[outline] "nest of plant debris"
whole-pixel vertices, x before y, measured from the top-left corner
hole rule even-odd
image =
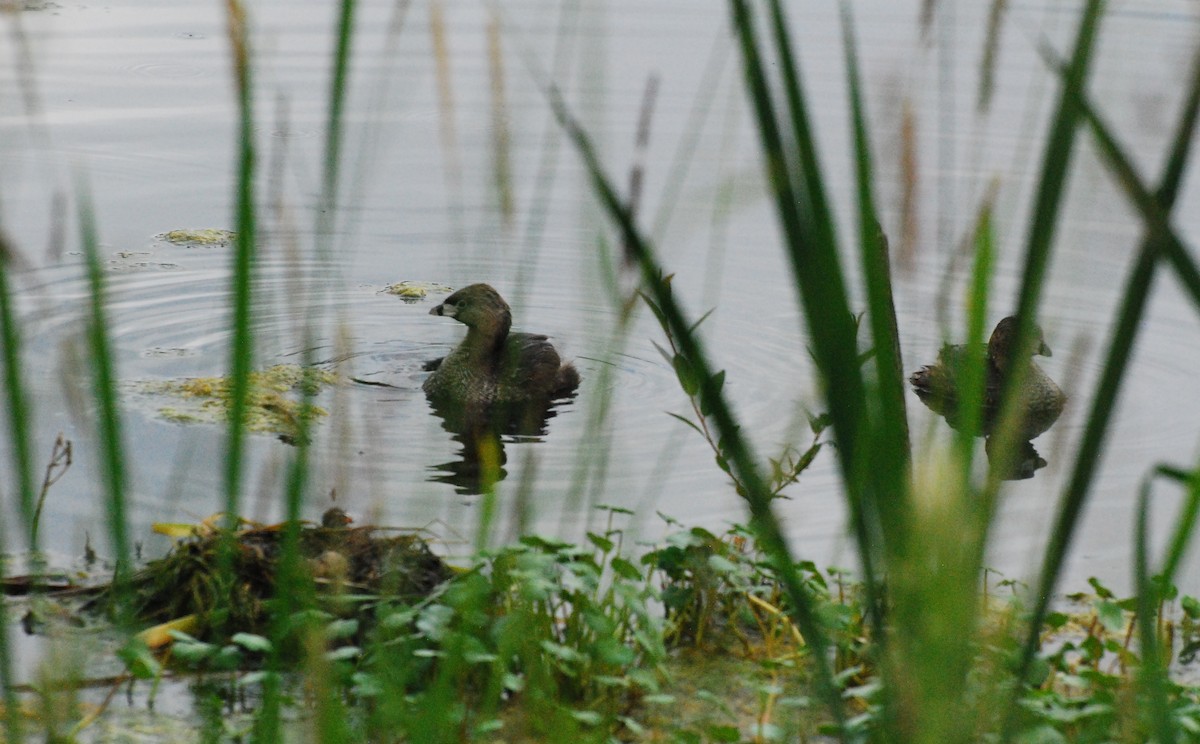
[[[200,627],[253,632],[264,629],[268,603],[279,594],[277,585],[288,525],[252,525],[238,529],[218,528],[201,529],[178,543],[166,557],[149,563],[134,576],[128,589],[134,614],[143,623],[166,623],[192,614],[200,618]],[[316,597],[341,598],[352,595],[368,600],[374,597],[417,602],[453,575],[449,567],[431,551],[426,541],[413,533],[400,535],[372,526],[351,527],[342,510],[330,509],[320,525],[301,524],[298,534],[299,591],[310,589]]]

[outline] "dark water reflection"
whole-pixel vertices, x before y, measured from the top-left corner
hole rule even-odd
[[[264,236],[256,287],[257,359],[262,366],[317,355],[348,375],[388,386],[348,385],[322,394],[330,415],[316,431],[311,518],[325,511],[331,492],[350,513],[392,524],[443,526],[449,542],[470,543],[478,527],[479,461],[496,462],[498,515],[490,537],[501,541],[522,527],[579,538],[602,502],[634,509],[638,534],[659,533],[655,510],[694,523],[717,525],[746,516],[703,441],[666,413],[688,411],[672,370],[654,347],[660,330],[643,309],[626,324],[604,256],[610,241],[574,154],[565,146],[529,65],[555,77],[616,175],[631,164],[644,82],[652,72],[660,79],[640,210],[675,278],[673,286],[695,318],[716,307],[703,329],[741,421],[764,458],[807,436],[807,417],[820,401],[770,205],[763,197],[756,140],[747,117],[723,4],[517,1],[503,4],[504,100],[497,99],[482,3],[445,3],[448,78],[439,80],[427,3],[413,3],[396,33],[396,5],[362,2],[346,136],[346,184],[330,244],[320,260],[310,249],[333,14],[327,3],[267,1],[254,5]],[[235,119],[220,4],[134,1],[117,6],[67,6],[19,17],[32,46],[37,108],[14,114],[22,85],[11,65],[0,72],[0,177],[0,226],[36,267],[19,280],[39,448],[63,431],[76,442],[78,462],[48,500],[49,548],[74,555],[103,519],[81,332],[86,295],[77,255],[49,258],[46,245],[75,246],[72,211],[55,198],[72,192],[75,171],[86,174],[111,268],[112,333],[123,381],[221,374],[228,342],[227,250],[164,246],[152,236],[183,226],[230,228]],[[997,187],[998,252],[992,321],[1011,311],[1045,122],[1056,87],[1035,52],[1043,36],[1062,49],[1074,24],[1075,3],[1035,2],[1010,8],[992,107],[980,114],[974,94],[987,4],[945,4],[944,24],[925,35],[916,25],[920,1],[864,0],[853,3],[871,113],[884,227],[901,250],[904,120],[911,113],[918,212],[895,288],[906,370],[930,358],[960,329],[967,262],[957,257],[983,195]],[[1036,443],[1050,466],[1006,489],[991,561],[1010,576],[1031,572],[1071,460],[1119,289],[1140,230],[1086,144],[1079,155],[1040,321],[1057,355],[1046,368],[1072,397],[1062,420]],[[421,390],[422,362],[447,352],[444,329],[425,322],[430,300],[407,304],[378,290],[399,280],[495,284],[527,326],[551,335],[585,378],[579,395],[530,435],[467,436],[432,412]],[[1171,279],[1156,289],[1070,572],[1072,581],[1097,573],[1119,582],[1127,569],[1136,485],[1155,462],[1193,463],[1199,422],[1200,322]],[[1196,33],[1194,3],[1179,0],[1114,7],[1107,17],[1094,93],[1149,174],[1158,166]],[[130,394],[126,410],[133,534],[149,536],[151,522],[197,520],[220,508],[224,432],[217,426],[183,426],[162,420],[153,401]],[[837,4],[791,4],[826,172],[847,239],[853,202]],[[849,563],[836,465],[828,447],[780,505],[798,552],[824,563]],[[243,507],[251,518],[278,516],[282,477],[292,449],[269,437],[253,437]],[[944,446],[949,433],[909,397],[918,458]],[[509,134],[511,213],[505,213],[497,184],[495,133],[501,123]],[[1176,225],[1186,237],[1200,229],[1195,186],[1189,184]],[[1169,520],[1175,494],[1166,494],[1154,512],[1161,528]],[[150,555],[167,544],[145,537]],[[11,36],[0,47],[12,59]]]

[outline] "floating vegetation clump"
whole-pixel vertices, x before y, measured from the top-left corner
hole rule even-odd
[[[314,395],[338,382],[339,378],[335,372],[318,368],[295,365],[277,365],[251,373],[245,425],[251,431],[276,434],[286,441],[294,441],[304,418],[312,419],[328,415],[328,411],[319,406],[297,399],[296,394]],[[179,400],[176,405],[158,407],[158,414],[165,419],[182,423],[219,423],[227,420],[229,413],[231,380],[227,377],[206,377],[163,381],[144,381],[136,384],[137,392],[171,396]]]
[[[236,233],[229,230],[210,228],[203,229],[179,229],[156,235],[157,238],[176,245],[188,247],[221,247],[230,245],[236,238]]]
[[[454,290],[451,286],[438,283],[404,280],[385,287],[382,292],[396,296],[407,302],[413,302],[423,299],[430,293],[448,293]]]
[[[151,562],[134,576],[131,587],[133,615],[142,623],[168,623],[192,616],[205,619],[199,627],[219,625],[230,632],[261,632],[269,620],[268,603],[279,594],[278,582],[288,524],[264,525],[245,523],[235,530],[210,525],[220,521],[220,516],[193,530],[193,535],[177,543],[167,556]],[[350,527],[343,511],[330,509],[321,525],[300,524],[297,535],[300,592],[306,587],[316,596],[339,597],[349,593],[360,597],[374,595],[411,602],[423,598],[453,574],[443,561],[430,550],[425,540],[413,534],[389,535],[375,526]],[[221,553],[226,547],[231,551],[227,559]]]

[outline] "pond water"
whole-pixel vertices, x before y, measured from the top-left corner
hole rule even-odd
[[[331,411],[314,440],[313,494],[304,512],[314,519],[335,499],[362,521],[428,527],[454,552],[466,552],[480,517],[480,499],[444,478],[461,454],[421,394],[422,361],[444,354],[462,336],[459,324],[427,315],[439,296],[408,304],[379,290],[392,282],[491,283],[511,302],[518,329],[547,333],[584,374],[579,396],[557,410],[544,437],[507,439],[494,541],[528,529],[575,539],[606,520],[597,503],[631,508],[636,536],[659,536],[662,514],[715,529],[747,515],[702,440],[666,413],[689,411],[670,367],[653,347],[664,339],[644,307],[622,334],[607,267],[613,236],[595,206],[575,152],[561,137],[539,80],[552,79],[597,142],[610,172],[622,186],[639,156],[646,167],[640,210],[691,313],[716,309],[703,328],[744,426],[764,457],[809,440],[805,411],[821,409],[773,212],[766,195],[724,3],[556,2],[360,4],[346,123],[344,186],[327,251],[312,251],[334,12],[328,2],[262,0],[251,5],[263,231],[255,310],[259,366],[304,360],[306,318],[318,319],[313,357],[390,387],[349,385],[321,399]],[[154,521],[197,521],[223,508],[223,429],[167,422],[132,382],[222,374],[228,342],[228,248],[175,246],[155,236],[177,228],[232,228],[236,117],[222,4],[132,0],[113,6],[58,3],[6,16],[0,88],[0,226],[27,263],[18,280],[40,462],[60,430],[75,443],[76,463],[48,496],[46,548],[69,557],[106,538],[82,336],[88,296],[75,224],[78,188],[91,196],[109,272],[110,329],[126,394],[124,421],[131,472],[131,527],[149,556],[165,551],[167,539],[150,534]],[[906,370],[930,361],[961,325],[965,262],[954,260],[987,192],[997,188],[999,252],[993,323],[1015,298],[1027,216],[1056,85],[1036,52],[1043,38],[1066,50],[1074,31],[1079,3],[1044,0],[1008,4],[991,108],[980,114],[976,100],[988,8],[940,6],[936,24],[922,31],[920,1],[864,0],[852,3],[871,119],[883,221],[898,256],[896,296]],[[1054,357],[1042,365],[1073,397],[1064,418],[1037,444],[1051,464],[1034,479],[1007,485],[990,563],[1013,578],[1032,577],[1079,434],[1118,295],[1140,235],[1136,221],[1083,137],[1041,317]],[[1200,321],[1173,279],[1160,277],[1064,586],[1078,588],[1088,575],[1126,586],[1136,488],[1154,463],[1194,463],[1200,414]],[[1105,19],[1092,90],[1147,174],[1157,174],[1200,28],[1194,2],[1113,2]],[[827,172],[847,237],[852,201],[841,35],[836,3],[801,3],[790,9]],[[834,456],[825,450],[779,505],[798,554],[829,564],[851,564]],[[243,513],[266,521],[279,517],[283,474],[293,449],[267,435],[251,436]],[[945,426],[909,395],[918,458],[945,438]],[[657,79],[649,146],[640,156],[634,146],[647,79]],[[1186,237],[1199,234],[1195,178],[1181,196],[1175,224]],[[902,239],[904,174],[916,175],[914,233]],[[905,113],[911,114],[916,170],[902,168]],[[1178,496],[1162,489],[1155,520],[1167,528]],[[18,521],[8,497],[5,524]]]

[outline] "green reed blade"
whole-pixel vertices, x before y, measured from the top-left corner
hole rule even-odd
[[[824,247],[836,246],[835,223],[825,195],[824,182],[819,165],[817,144],[811,125],[797,62],[793,54],[789,28],[782,4],[777,0],[770,2],[771,19],[770,26],[783,78],[783,91],[786,98],[787,122],[792,126],[792,143],[796,148],[797,168],[792,172],[797,177],[797,187],[805,201],[795,203],[802,218],[807,214],[811,221],[807,226],[813,233],[812,241]],[[749,38],[753,41],[752,20],[748,6],[739,0],[735,5],[735,19],[738,23],[739,37],[745,31],[751,34]],[[764,69],[757,73],[764,82],[766,78]],[[743,54],[747,51],[743,40]],[[839,270],[837,280],[842,279]]]
[[[1164,586],[1173,584],[1181,562],[1190,545],[1200,513],[1200,465],[1196,470],[1192,471],[1185,482],[1187,489],[1184,505],[1175,523],[1171,539],[1168,543],[1160,575]]]
[[[903,371],[898,328],[893,297],[887,239],[879,223],[873,195],[873,169],[852,18],[848,4],[842,3],[843,40],[854,141],[855,169],[858,199],[860,250],[875,356],[874,403],[877,408],[870,437],[871,467],[876,483],[873,492],[878,499],[877,510],[881,514],[885,530],[902,535],[906,528],[909,490],[907,482],[910,465],[910,450]]]
[[[1045,275],[1075,139],[1080,112],[1069,91],[1084,85],[1103,4],[1100,0],[1089,0],[1080,17],[1068,75],[1063,81],[1063,88],[1044,151],[1033,215],[1030,221],[1025,262],[1017,307],[1019,322],[1016,345],[1020,351],[1032,347],[1036,309]],[[1036,608],[1028,622],[1028,635],[1017,665],[1017,681],[1022,682],[1027,678],[1033,658],[1040,645],[1041,625],[1050,602],[1049,594],[1057,578],[1082,502],[1081,493],[1075,505],[1065,502],[1044,557],[1041,585],[1035,595]],[[995,447],[1006,460],[1014,450],[1016,425],[1019,415],[1019,390],[1024,381],[1024,369],[1018,367],[1018,374],[1011,375],[1004,386]],[[1002,739],[1007,742],[1013,737],[1022,685],[1018,684],[1011,695],[1004,716]],[[992,500],[999,488],[999,469],[993,466],[984,498]]]
[[[343,124],[349,65],[352,47],[354,16],[357,5],[356,0],[341,0],[338,6],[335,47],[327,100],[327,113],[323,160],[321,197],[316,214],[316,246],[318,259],[327,259],[330,248],[328,241],[333,231],[338,213],[337,207]]]
[[[1025,348],[1032,345],[1032,333],[1038,302],[1048,265],[1074,149],[1080,115],[1078,104],[1071,91],[1082,90],[1087,77],[1104,1],[1089,0],[1081,16],[1071,61],[1063,82],[1063,91],[1046,141],[1033,212],[1026,240],[1027,245],[1020,292],[1016,309],[1020,322],[1017,348]]]
[[[253,263],[256,251],[256,211],[255,207],[256,155],[253,108],[252,67],[250,62],[249,33],[244,7],[239,0],[227,0],[227,31],[230,39],[239,115],[236,198],[236,230],[231,281],[232,335],[230,350],[230,391],[228,441],[225,460],[226,526],[231,530],[236,527],[243,467],[245,424],[250,375],[253,363],[252,290]]]
[[[1016,310],[1019,323],[1015,342],[1018,358],[1026,358],[1032,351],[1033,335],[1038,307],[1047,272],[1077,135],[1081,112],[1072,90],[1082,89],[1086,81],[1104,2],[1100,0],[1089,0],[1081,15],[1071,59],[1062,82],[1062,90],[1046,141],[1034,204],[1026,239],[1026,250]],[[1015,439],[1020,413],[1019,390],[1023,387],[1027,369],[1021,366],[1007,378],[1002,393],[1000,413],[993,437],[993,451],[1000,453],[1002,461],[1010,459],[1018,443]],[[989,495],[998,491],[1001,473],[1010,468],[993,466],[988,488]]]
[[[974,238],[975,256],[969,297],[966,342],[967,347],[966,362],[961,372],[959,414],[961,418],[960,429],[955,439],[961,466],[960,479],[963,484],[969,483],[977,436],[983,429],[983,399],[985,384],[985,355],[984,348],[988,309],[989,287],[994,256],[994,233],[992,225],[992,205],[988,203],[981,208],[977,221]],[[984,500],[983,519],[979,527],[985,530],[990,520],[991,507]]]
[[[1174,140],[1163,183],[1156,195],[1150,193],[1142,184],[1128,157],[1085,97],[1075,91],[1081,112],[1096,138],[1099,150],[1147,224],[1147,234],[1125,290],[1112,345],[1105,363],[1071,480],[1065,493],[1052,546],[1063,540],[1062,553],[1091,482],[1120,384],[1152,284],[1156,257],[1162,252],[1172,263],[1195,302],[1200,306],[1200,277],[1185,248],[1168,224],[1166,214],[1174,204],[1197,118],[1200,102],[1200,66],[1198,62],[1186,105]],[[1042,596],[1051,591],[1049,554],[1043,576]]]
[[[1076,524],[1103,448],[1106,433],[1153,282],[1159,245],[1152,227],[1148,226],[1133,268],[1126,282],[1111,335],[1112,339],[1094,395],[1070,480],[1061,498],[1056,524],[1044,558],[1035,605],[1018,670],[1018,679],[1026,679],[1033,658],[1040,646],[1039,629],[1047,611],[1073,529]],[[1193,71],[1192,84],[1173,139],[1165,175],[1157,195],[1157,206],[1168,211],[1175,201],[1184,165],[1187,159],[1200,105],[1200,55],[1196,56]],[[1086,116],[1089,110],[1081,89],[1068,87],[1065,93],[1078,97]],[[1015,711],[1015,699],[1009,713],[1009,739]],[[1121,154],[1119,148],[1105,147],[1109,157]],[[1097,133],[1097,121],[1091,116],[1093,134]]]
[[[666,172],[665,184],[649,234],[652,240],[659,243],[665,237],[686,182],[689,170],[696,161],[695,155],[700,137],[720,88],[720,82],[727,65],[729,45],[726,31],[722,28],[714,38],[678,143]]]
[[[90,316],[87,330],[93,368],[93,382],[97,411],[97,442],[99,446],[106,493],[106,513],[115,561],[113,583],[118,619],[123,625],[128,611],[124,598],[131,567],[125,503],[127,483],[125,468],[122,428],[116,379],[115,359],[108,335],[107,303],[104,272],[99,254],[99,242],[88,190],[80,185],[78,189],[80,236],[86,263],[90,297]]]
[[[791,604],[793,618],[811,650],[818,693],[827,705],[839,728],[844,728],[845,719],[840,695],[834,684],[828,656],[829,644],[822,625],[815,612],[814,602],[795,568],[783,531],[770,506],[771,492],[759,470],[749,442],[742,435],[733,413],[718,385],[699,336],[690,331],[692,324],[676,302],[657,262],[655,252],[633,222],[628,208],[620,198],[602,168],[588,136],[571,116],[557,91],[550,90],[548,96],[561,124],[576,147],[591,178],[594,190],[611,219],[617,224],[624,244],[641,268],[646,293],[652,295],[683,355],[690,363],[700,382],[700,396],[711,404],[711,415],[730,464],[745,487],[751,518],[765,552],[771,556]]]
[[[1004,16],[1007,9],[1007,0],[991,0],[991,6],[989,11],[983,52],[981,58],[979,74],[978,95],[976,107],[979,112],[985,112],[990,105],[994,90],[995,72],[999,55],[1000,39]]]
[[[16,317],[9,277],[10,263],[15,256],[15,250],[0,234],[0,339],[3,343],[0,352],[3,356],[5,403],[12,449],[12,463],[15,468],[15,482],[21,514],[29,533],[30,549],[37,552],[38,536],[34,523],[35,501],[36,496],[32,446],[32,418],[22,370],[21,351],[23,344],[21,331]]]
[[[1140,213],[1149,233],[1147,239],[1153,247],[1160,249],[1196,305],[1200,310],[1200,275],[1188,249],[1170,225],[1168,213],[1170,205],[1164,203],[1164,194],[1171,182],[1166,182],[1155,194],[1145,186],[1125,150],[1117,142],[1111,131],[1085,96],[1079,94],[1078,98],[1083,117],[1094,135],[1099,151],[1132,204]],[[1183,171],[1178,155],[1173,154],[1168,163],[1167,177],[1174,177],[1176,184]],[[1177,142],[1171,150],[1186,157],[1188,144]],[[1195,126],[1195,113],[1190,113],[1190,120],[1183,123]]]
[[[16,252],[0,234],[0,332],[4,369],[4,388],[11,447],[10,461],[15,469],[16,488],[21,511],[29,537],[29,549],[36,553],[38,549],[38,533],[34,516],[34,482],[31,437],[32,419],[21,364],[22,338],[15,311],[9,277],[10,262]],[[8,612],[0,612],[0,688],[4,706],[5,739],[14,742],[23,740],[21,711],[14,689],[13,664],[8,632]],[[4,530],[0,524],[0,554],[7,553],[3,542]]]
[[[822,370],[830,416],[841,455],[839,459],[845,480],[851,525],[859,549],[871,618],[878,638],[883,638],[875,551],[880,545],[878,520],[869,514],[860,478],[855,469],[855,455],[863,413],[863,388],[856,350],[854,320],[851,316],[832,234],[832,220],[824,204],[819,173],[805,177],[814,181],[801,189],[792,180],[804,181],[790,169],[765,72],[765,66],[758,50],[750,7],[744,0],[731,0],[734,29],[741,49],[747,89],[756,118],[769,183],[786,240],[786,244],[808,325],[818,369]],[[785,65],[798,87],[788,92],[797,147],[812,156],[802,169],[815,162],[815,148],[809,130],[794,65]],[[776,37],[787,47],[787,32],[780,7],[775,6]],[[789,48],[781,51],[781,59],[791,60]]]
[[[1140,696],[1148,710],[1147,718],[1154,732],[1154,740],[1159,744],[1170,744],[1176,741],[1176,732],[1167,696],[1168,670],[1164,668],[1158,634],[1157,615],[1162,606],[1162,592],[1168,585],[1164,578],[1156,582],[1150,575],[1148,552],[1148,522],[1150,485],[1148,479],[1143,484],[1139,495],[1135,531],[1135,547],[1134,584],[1137,588],[1136,607],[1141,659],[1138,677]]]

